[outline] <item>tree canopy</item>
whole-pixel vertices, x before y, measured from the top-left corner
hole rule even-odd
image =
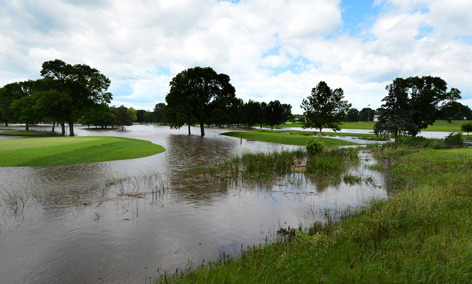
[[[166,97],[167,107],[166,112],[167,120],[170,126],[175,128],[179,128],[185,124],[189,125],[189,135],[190,133],[190,125],[197,123],[200,124],[201,136],[205,136],[204,128],[204,124],[207,123],[212,114],[218,106],[224,109],[236,99],[235,94],[235,89],[230,83],[230,77],[225,74],[218,74],[210,67],[194,67],[183,71],[176,75],[170,83],[170,91]]]
[[[377,135],[391,135],[395,137],[398,135],[409,135],[416,136],[421,130],[433,124],[441,114],[441,109],[457,99],[461,98],[459,90],[452,88],[448,92],[447,83],[439,77],[424,76],[422,77],[397,78],[391,83],[385,87],[389,94],[382,100],[384,103],[381,107],[379,120],[374,126],[374,133]]]
[[[320,81],[317,86],[312,89],[311,95],[302,101],[301,107],[304,111],[305,119],[302,126],[304,128],[316,128],[320,130],[320,135],[322,135],[322,128],[331,128],[336,131],[340,130],[341,120],[346,117],[348,111],[351,106],[347,101],[343,100],[344,96],[344,91],[340,88],[332,90],[324,81]]]

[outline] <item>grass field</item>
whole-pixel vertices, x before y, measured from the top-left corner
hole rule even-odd
[[[148,141],[127,138],[109,137],[47,137],[43,138],[12,139],[0,140],[0,167],[27,166],[49,166],[75,164],[107,161],[138,158],[153,155],[166,151],[163,147],[152,143]]]
[[[429,150],[410,155],[392,157],[389,163],[391,197],[387,200],[373,201],[360,212],[352,212],[342,216],[341,221],[314,225],[308,233],[297,232],[297,237],[290,242],[273,244],[262,248],[255,248],[243,253],[240,258],[221,261],[207,266],[200,266],[197,270],[174,279],[170,282],[191,283],[469,283],[472,276],[472,186],[472,168],[471,149],[452,149],[448,150]],[[376,147],[380,154],[390,151],[387,147]]]
[[[283,144],[288,145],[295,145],[306,146],[307,141],[309,137],[305,135],[289,134],[285,133],[267,132],[252,131],[250,132],[230,132],[220,133],[223,135],[233,137],[240,138],[242,134],[243,139],[253,140],[267,142]],[[334,139],[328,138],[318,138],[328,147],[335,146],[358,145],[355,143]]]
[[[9,136],[26,136],[31,137],[31,136],[35,137],[42,136],[57,136],[57,133],[53,132],[37,131],[11,131],[13,129],[5,129],[10,131],[5,131],[0,132],[0,135]]]
[[[471,121],[455,120],[450,123],[444,120],[439,120],[434,123],[434,125],[430,126],[426,129],[421,131],[445,132],[460,132],[462,124],[466,123]],[[368,122],[342,122],[341,129],[356,129],[373,130],[374,123],[376,122],[370,121]],[[302,123],[293,123],[291,124],[284,124],[276,126],[277,128],[296,127],[302,127]]]

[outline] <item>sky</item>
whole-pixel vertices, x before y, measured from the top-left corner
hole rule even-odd
[[[346,99],[358,110],[369,106],[374,109],[381,106],[381,101],[387,94],[385,87],[398,77],[437,75],[447,81],[449,87],[458,88],[462,93],[461,103],[472,106],[472,0],[232,0],[50,0],[46,1],[24,0],[0,0],[0,86],[13,82],[40,78],[41,63],[49,60],[60,59],[70,64],[86,64],[97,69],[111,80],[112,104],[116,106],[123,105],[137,109],[153,110],[155,103],[164,102],[172,78],[181,71],[197,66],[211,67],[217,72],[229,75],[238,97],[244,100],[268,101],[276,100],[292,105],[292,113],[302,114],[301,102],[320,81],[324,81],[333,89],[342,87]]]

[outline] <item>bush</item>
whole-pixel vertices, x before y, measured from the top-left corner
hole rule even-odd
[[[460,133],[450,133],[444,140],[445,144],[450,147],[457,146],[462,146],[463,144],[463,142],[462,133],[458,132]]]
[[[308,139],[306,149],[307,149],[307,153],[310,155],[312,155],[320,153],[324,150],[324,143],[317,138],[311,137],[309,138]]]
[[[467,135],[469,135],[469,132],[472,132],[472,123],[466,123],[462,125],[461,128],[462,131],[467,132]]]

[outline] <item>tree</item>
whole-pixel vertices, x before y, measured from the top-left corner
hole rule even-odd
[[[15,115],[11,107],[13,102],[29,95],[31,91],[31,87],[34,81],[26,81],[24,82],[17,82],[8,84],[1,88],[0,89],[0,115],[5,123],[5,126],[8,126],[8,123],[15,120]]]
[[[467,135],[469,135],[469,132],[472,132],[472,123],[466,123],[462,125],[461,128],[462,131],[467,132]]]
[[[228,75],[224,74],[217,74],[211,67],[194,67],[183,71],[176,75],[170,83],[170,91],[166,97],[167,107],[167,119],[171,127],[179,128],[184,124],[189,125],[189,135],[190,133],[190,125],[196,123],[200,124],[201,136],[205,136],[204,125],[211,116],[212,112],[218,104],[211,102],[230,99],[235,99],[235,88],[229,83],[230,79]]]
[[[137,110],[136,115],[137,117],[136,122],[141,124],[142,123],[144,122],[144,116],[146,112],[146,110]]]
[[[353,122],[356,121],[360,121],[360,111],[355,108],[350,108],[347,114],[347,121]]]
[[[320,81],[316,87],[311,90],[311,95],[302,101],[301,108],[304,109],[304,113],[305,119],[302,125],[303,128],[316,128],[320,130],[319,136],[322,136],[322,128],[331,128],[336,131],[340,129],[341,121],[346,115],[351,105],[346,101],[342,100],[344,96],[343,90],[339,88],[332,90],[324,81]]]
[[[245,104],[243,105],[242,116],[243,117],[242,122],[247,125],[248,128],[252,128],[253,125],[259,122],[260,122],[260,115],[262,111],[261,108],[261,104],[258,102],[251,100],[250,100]]]
[[[415,136],[423,129],[434,123],[436,119],[440,116],[442,107],[455,100],[460,98],[460,91],[454,88],[447,92],[447,83],[442,79],[438,77],[425,76],[423,77],[396,78],[391,84],[385,87],[389,94],[382,100],[384,103],[381,108],[379,120],[374,126],[374,133],[377,135],[391,135],[396,136],[402,134]]]
[[[83,64],[72,65],[68,64],[58,59],[44,62],[42,66],[41,75],[53,81],[49,85],[49,89],[58,91],[60,95],[65,98],[61,100],[69,103],[58,106],[61,110],[61,118],[69,124],[70,136],[74,136],[74,131],[73,124],[91,106],[98,103],[110,103],[112,97],[111,93],[106,92],[110,84],[110,80],[96,69]]]
[[[166,104],[164,103],[157,103],[154,108],[153,115],[153,121],[157,123],[166,123]]]
[[[134,111],[130,111],[123,105],[119,106],[121,107],[116,108],[115,113],[115,123],[117,126],[121,126],[122,130],[124,130],[124,125],[132,125],[133,121],[133,116],[132,118],[133,112]]]
[[[101,103],[103,104],[97,104],[91,107],[82,117],[79,121],[81,124],[99,126],[102,128],[107,128],[107,126],[113,126],[115,119],[115,115],[107,104]]]
[[[265,109],[265,122],[270,125],[272,130],[273,130],[273,126],[276,125],[283,123],[287,121],[291,115],[291,105],[286,104],[282,104],[277,100],[268,103]]]
[[[373,121],[373,118],[375,114],[377,114],[375,110],[374,110],[369,107],[367,108],[363,108],[359,113],[359,120],[362,121]]]

